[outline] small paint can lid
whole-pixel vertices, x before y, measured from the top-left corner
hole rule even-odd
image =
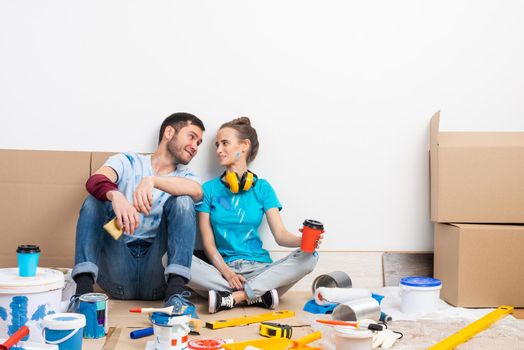
[[[86,323],[86,319],[83,314],[73,313],[59,313],[55,314],[51,314],[44,317],[42,322],[44,328],[55,330],[70,330],[85,327]]]
[[[35,277],[23,277],[19,276],[19,268],[5,268],[0,270],[0,294],[15,294],[38,293],[64,288],[65,281],[63,273],[54,269],[42,268],[38,268]]]
[[[442,282],[438,279],[429,277],[419,276],[411,276],[409,277],[405,277],[400,280],[400,284],[402,285],[414,287],[434,287],[441,286]]]
[[[217,350],[222,349],[224,344],[226,344],[226,341],[222,339],[218,338],[206,338],[202,339],[195,339],[188,342],[188,348],[194,350]]]

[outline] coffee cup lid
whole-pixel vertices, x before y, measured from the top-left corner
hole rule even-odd
[[[39,246],[35,245],[19,245],[16,252],[19,253],[40,253],[40,251]]]
[[[306,219],[303,223],[304,226],[310,227],[316,229],[322,230],[324,229],[324,225],[320,222],[315,220],[310,219]]]

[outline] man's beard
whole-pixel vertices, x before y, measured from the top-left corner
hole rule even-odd
[[[174,160],[176,164],[181,164],[186,165],[188,164],[190,160],[189,161],[182,158],[178,155],[179,153],[177,150],[176,145],[174,141],[167,143],[167,150],[171,157],[173,157]],[[186,151],[182,149],[181,152],[185,152]]]

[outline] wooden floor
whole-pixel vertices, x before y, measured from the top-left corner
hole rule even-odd
[[[518,308],[520,309],[515,309],[513,313],[513,316],[516,318],[520,319],[524,319],[524,308]]]

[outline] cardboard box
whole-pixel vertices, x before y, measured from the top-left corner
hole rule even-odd
[[[478,223],[524,223],[524,132],[438,132],[440,113],[438,112],[431,118],[430,149],[431,175],[431,220],[435,222]]]
[[[40,266],[59,267],[72,267],[74,263],[76,224],[81,206],[87,195],[85,183],[89,176],[101,166],[107,157],[114,153],[96,152],[38,151],[29,150],[0,150],[0,221],[0,234],[4,239],[0,247],[0,267],[17,267],[16,249],[19,244],[37,244],[41,247]]]
[[[524,225],[490,225],[468,224],[444,224],[436,223],[435,228],[435,249],[434,276],[442,281],[441,298],[454,306],[469,307],[497,307],[501,305],[508,305],[516,307],[524,307],[524,275],[520,269],[523,261],[524,241]]]

